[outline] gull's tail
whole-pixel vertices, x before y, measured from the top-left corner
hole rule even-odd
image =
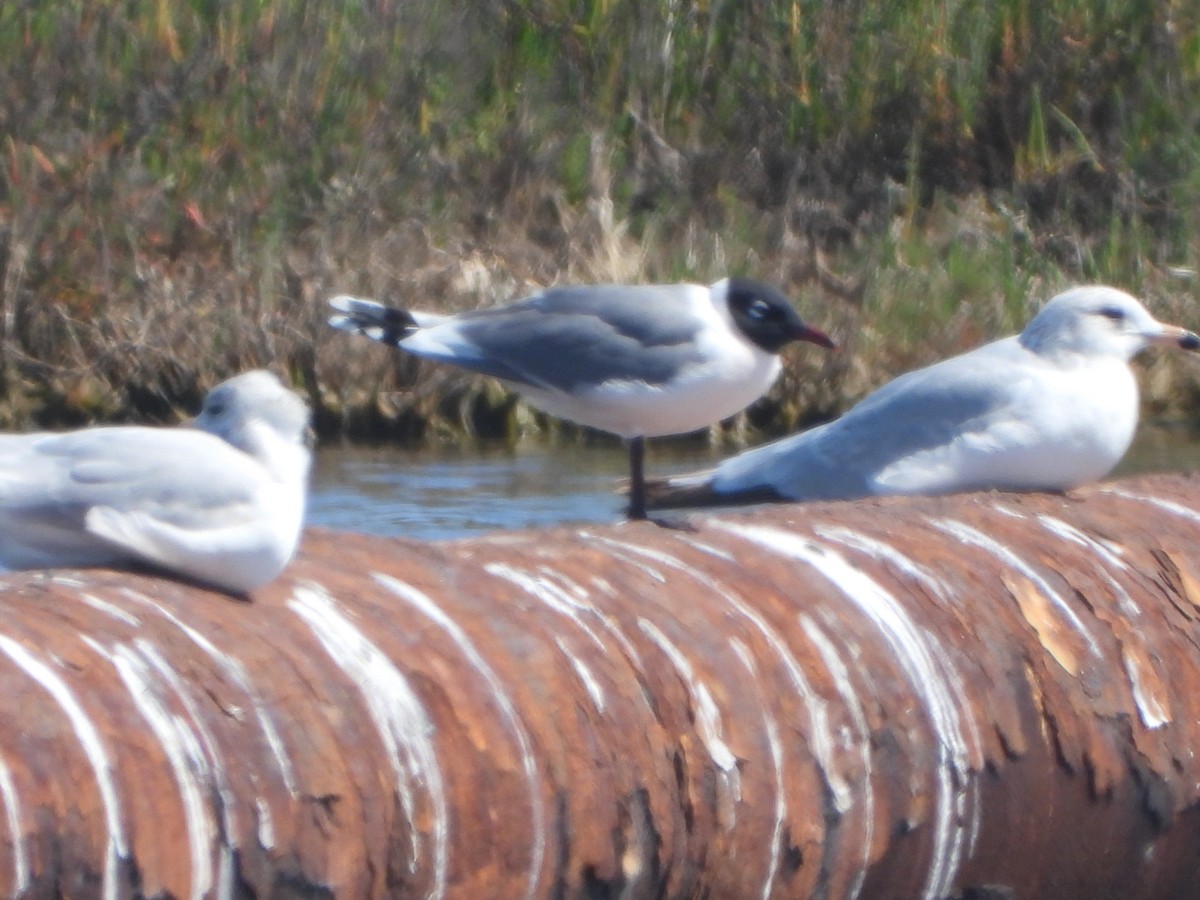
[[[422,324],[413,313],[406,310],[388,307],[375,301],[344,295],[338,295],[329,300],[329,304],[338,314],[331,316],[328,321],[329,325],[337,329],[361,334],[391,346],[397,346],[399,342],[420,328]]]
[[[731,506],[778,502],[783,502],[788,499],[767,485],[758,485],[751,487],[728,490],[717,490],[714,484],[715,469],[698,472],[646,480],[646,503],[648,509],[687,508]]]

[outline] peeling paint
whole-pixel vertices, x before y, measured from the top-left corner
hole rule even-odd
[[[487,563],[483,568],[487,573],[516,585],[530,596],[560,615],[568,619],[595,644],[597,648],[603,652],[607,649],[604,643],[582,616],[592,611],[592,607],[543,576],[534,575],[502,563]]]
[[[690,519],[686,532],[637,524],[528,532],[427,544],[309,530],[293,563],[276,583],[240,600],[176,581],[103,570],[0,574],[5,634],[0,643],[0,895],[310,896],[697,897],[958,898],[995,889],[1028,899],[1149,900],[1193,896],[1200,874],[1200,705],[1193,697],[1200,673],[1200,477],[1156,476],[1070,495],[1002,493],[785,505]]]
[[[1200,524],[1200,511],[1166,498],[1141,493],[1113,486],[1106,486],[1103,491],[1113,496],[1149,504],[1157,508],[1196,524]]]
[[[721,714],[708,687],[696,674],[686,655],[652,622],[644,618],[638,618],[638,626],[666,655],[688,691],[702,743],[711,759],[721,773],[725,796],[722,806],[726,828],[732,828],[736,820],[736,804],[741,799],[740,776],[737,765],[737,758],[725,741]]]
[[[88,606],[132,627],[140,627],[141,621],[136,616],[118,606],[87,592],[80,592],[79,599]]]
[[[698,679],[686,655],[651,621],[640,618],[637,625],[667,656],[687,687],[692,699],[701,737],[708,752],[715,765],[729,776],[731,792],[735,800],[739,799],[736,756],[724,741],[721,715],[706,684]]]
[[[213,641],[160,604],[135,592],[127,591],[127,596],[137,600],[150,608],[180,631],[212,660],[230,680],[250,699],[256,719],[269,748],[277,771],[291,797],[296,798],[299,794],[295,772],[273,715],[262,697],[244,664],[234,656],[221,650]]]
[[[257,838],[260,846],[267,851],[276,848],[276,838],[273,819],[270,806],[262,796],[255,796],[255,804],[257,815]]]
[[[11,771],[6,760],[0,755],[0,798],[3,802],[6,823],[8,828],[13,855],[13,870],[12,895],[20,894],[30,885],[30,863],[24,837],[20,807],[20,801]]]
[[[850,716],[857,733],[852,745],[857,751],[863,771],[862,784],[862,795],[864,830],[862,841],[862,862],[848,893],[848,900],[855,900],[860,895],[870,862],[874,837],[875,805],[874,789],[872,784],[873,772],[870,739],[870,727],[866,719],[862,703],[854,686],[849,671],[837,649],[822,629],[809,617],[802,613],[799,618],[805,632],[816,648],[825,666],[833,677],[839,696]]]
[[[606,700],[604,691],[596,678],[583,660],[572,649],[562,636],[557,636],[554,641],[575,672],[588,694],[596,711],[601,714],[605,712]]]
[[[1036,517],[1038,523],[1055,535],[1086,549],[1095,554],[1101,563],[1122,572],[1127,572],[1129,568],[1121,558],[1119,547],[1096,539],[1056,517],[1042,514]],[[1141,611],[1128,592],[1112,575],[1104,571],[1106,581],[1117,594],[1121,611],[1128,617],[1135,618],[1141,615]]]
[[[808,717],[810,745],[822,778],[830,792],[833,808],[839,815],[846,812],[852,805],[852,789],[843,777],[833,756],[833,740],[827,704],[812,686],[799,661],[783,638],[758,611],[722,583],[666,554],[632,545],[623,545],[623,549],[630,554],[646,553],[663,565],[669,565],[709,588],[726,601],[740,615],[750,622],[771,648],[787,671],[791,686],[801,698]],[[688,538],[684,542],[705,553],[710,553],[710,545]]]
[[[151,667],[133,647],[119,644],[108,648],[85,636],[84,641],[99,655],[113,665],[127,689],[131,700],[159,744],[170,767],[179,792],[189,844],[192,900],[201,900],[213,884],[211,850],[217,834],[204,799],[205,791],[203,780],[207,767],[199,749],[199,742],[181,718],[172,714],[165,703]]]
[[[932,654],[938,651],[930,636],[919,629],[899,602],[879,584],[851,565],[837,553],[791,533],[779,529],[721,522],[717,526],[770,550],[806,562],[827,578],[874,623],[891,646],[897,660],[908,676],[913,688],[924,698],[927,715],[938,736],[940,763],[933,774],[938,785],[934,834],[934,848],[926,883],[921,894],[927,900],[936,900],[947,895],[961,865],[964,830],[954,808],[962,803],[958,793],[967,776],[967,755],[954,695],[934,663]]]
[[[18,642],[6,635],[0,634],[0,649],[19,667],[51,696],[68,718],[93,772],[103,808],[108,835],[102,890],[103,900],[114,900],[118,895],[118,867],[122,858],[128,855],[128,846],[122,820],[118,790],[113,778],[113,769],[108,752],[96,726],[62,677]]]
[[[767,868],[760,892],[761,900],[770,900],[776,881],[784,849],[783,836],[787,813],[787,801],[784,774],[784,756],[779,724],[761,691],[762,678],[751,652],[741,640],[733,639],[731,645],[754,683],[759,689],[758,698],[762,713],[762,721],[769,749],[774,789],[774,822],[767,854]]]
[[[1145,727],[1152,730],[1162,727],[1171,721],[1171,716],[1168,698],[1150,664],[1126,648],[1122,648],[1122,661],[1129,680],[1139,716]]]
[[[432,816],[432,858],[433,884],[428,896],[436,899],[445,895],[448,863],[449,826],[447,804],[434,736],[434,725],[416,693],[402,673],[389,659],[338,607],[335,601],[317,584],[295,588],[288,606],[308,624],[326,652],[361,694],[386,751],[409,826],[410,846],[408,869],[413,874],[421,868],[421,830],[418,825],[415,789],[423,788],[429,799]]]
[[[1101,655],[1100,647],[1092,634],[1068,603],[1053,589],[1045,578],[1010,549],[991,537],[961,522],[951,519],[930,519],[933,526],[968,545],[981,549],[993,556],[1010,570],[1020,573],[1034,585],[1042,596],[1046,597],[1066,620],[1072,629],[1082,637],[1090,654],[1094,656]]]
[[[380,584],[441,628],[458,647],[470,665],[484,679],[519,747],[521,762],[529,789],[531,829],[529,874],[525,896],[531,898],[535,896],[541,879],[547,844],[546,817],[540,790],[540,768],[528,733],[512,700],[500,679],[461,627],[440,608],[432,598],[404,582],[378,572],[375,577]]]

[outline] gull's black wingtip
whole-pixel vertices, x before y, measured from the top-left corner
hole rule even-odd
[[[328,300],[329,304],[338,314],[330,317],[327,322],[332,328],[361,334],[394,347],[420,327],[415,318],[408,310],[388,307],[375,301],[358,298],[347,295],[338,295]]]

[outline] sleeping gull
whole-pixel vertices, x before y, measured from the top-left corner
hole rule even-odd
[[[649,485],[650,503],[661,508],[791,500],[840,499],[889,494],[941,494],[982,489],[1063,490],[1102,477],[1116,465],[1130,445],[1138,419],[1138,388],[1127,362],[1150,343],[1200,350],[1200,339],[1192,332],[1156,321],[1134,297],[1107,286],[1083,286],[1058,294],[1034,317],[1022,333],[899,377],[871,394],[837,420],[729,458],[710,471],[664,479]]]
[[[737,413],[767,391],[782,369],[778,353],[790,341],[807,341],[827,347],[835,346],[825,334],[804,324],[786,298],[771,286],[732,277],[711,285],[601,286],[552,287],[508,306],[446,316],[389,308],[370,300],[337,295],[329,304],[340,313],[329,320],[333,327],[359,333],[422,357],[498,378],[535,406],[552,415],[621,436],[628,441],[631,473],[630,519],[644,519],[644,438],[695,431]]]
[[[0,436],[0,566],[9,569],[146,564],[239,594],[272,581],[294,554],[301,528],[310,455],[306,443],[309,415],[306,404],[268,371],[249,371],[221,383],[207,394],[194,427],[96,427],[71,432]]]

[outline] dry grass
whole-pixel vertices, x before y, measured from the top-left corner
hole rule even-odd
[[[1200,326],[1197,281],[1200,192],[1200,15],[1187,3],[1129,4],[1105,0],[883,4],[790,0],[697,6],[613,0],[507,0],[468,15],[451,4],[375,1],[346,5],[280,0],[175,4],[152,0],[97,5],[81,0],[18,0],[0,5],[0,271],[0,422],[19,427],[124,419],[169,419],[194,408],[205,388],[239,368],[272,365],[311,393],[322,432],[417,438],[541,427],[488,384],[414,362],[325,328],[324,298],[345,291],[449,310],[500,302],[551,282],[701,280],[742,272],[781,284],[806,314],[847,341],[842,355],[796,352],[781,385],[740,423],[775,431],[836,412],[886,376],[1020,326],[1035,302],[1068,281],[1107,280],[1146,294],[1160,314]],[[1198,393],[1189,372],[1156,364],[1151,385],[1156,403],[1182,405]]]

